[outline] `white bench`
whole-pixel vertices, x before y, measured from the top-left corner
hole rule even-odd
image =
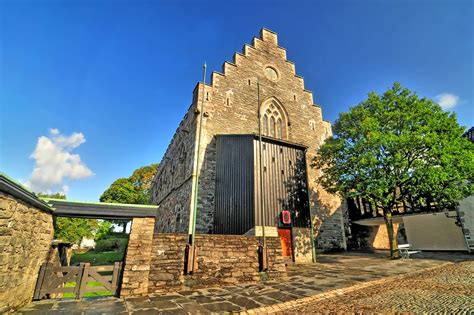
[[[402,245],[398,245],[398,248],[400,255],[402,259],[410,259],[410,255],[413,254],[419,253],[422,251],[409,250],[411,249],[411,245],[409,244],[400,244]]]

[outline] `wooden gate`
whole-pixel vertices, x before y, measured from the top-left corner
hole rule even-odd
[[[118,295],[119,281],[122,270],[122,263],[117,261],[114,265],[100,266],[92,266],[88,263],[82,263],[78,266],[56,266],[51,263],[45,263],[41,266],[37,283],[35,289],[33,299],[38,300],[46,298],[62,297],[65,293],[78,299],[83,297],[85,293],[92,292],[97,292],[110,291],[112,296]],[[93,282],[97,285],[89,286],[87,285]],[[108,275],[104,275],[101,273],[108,273]],[[96,283],[100,283],[99,287]]]

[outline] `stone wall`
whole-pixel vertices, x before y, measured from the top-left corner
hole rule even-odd
[[[368,225],[351,224],[350,234],[348,240],[348,249],[353,250],[365,249],[368,250],[389,250],[389,243],[387,229],[385,223],[383,223],[379,225]],[[403,223],[393,223],[394,233],[396,237],[399,244],[403,244],[407,243],[406,236],[404,230]]]
[[[202,136],[199,161],[192,162],[201,167],[200,182],[198,197],[198,212],[196,228],[199,233],[213,233],[216,157],[216,145],[215,136],[219,134],[247,134],[258,133],[258,109],[271,102],[276,102],[285,116],[284,139],[307,147],[306,164],[311,165],[317,149],[331,133],[331,124],[323,120],[321,107],[314,104],[312,92],[305,89],[303,78],[296,74],[295,65],[286,59],[286,50],[278,45],[277,34],[263,28],[259,38],[254,38],[251,45],[244,45],[242,53],[234,53],[233,62],[224,62],[222,72],[212,72],[210,85],[199,83],[194,91],[192,106],[177,131],[162,161],[156,178],[158,182],[154,188],[154,201],[160,205],[160,211],[164,214],[163,226],[158,231],[172,231],[174,224],[168,219],[173,217],[172,213],[176,206],[181,209],[183,201],[191,206],[192,194],[192,185],[188,186],[172,197],[170,179],[173,175],[172,168],[164,163],[174,163],[178,160],[180,143],[187,142],[188,153],[194,149],[194,153],[186,156],[196,158],[196,133],[201,123],[193,113],[199,112],[203,101],[204,105],[202,127]],[[316,183],[320,171],[309,167],[308,173],[311,211],[315,236],[321,248],[345,248],[345,243],[342,214],[344,205],[337,196],[329,194]],[[190,132],[185,135],[181,131],[181,125],[189,127]],[[190,211],[189,206],[183,206],[184,211]],[[184,228],[179,227],[175,231],[183,232]],[[273,75],[269,75],[268,69],[272,69]],[[259,97],[257,91],[257,82],[259,82]],[[163,198],[170,198],[166,204]]]
[[[184,275],[184,257],[187,239],[187,235],[179,234],[156,234],[153,238],[154,219],[134,219],[126,256],[121,292],[122,297],[145,295],[149,293],[169,292],[195,288],[261,281],[263,277],[259,271],[257,248],[259,238],[250,236],[214,235],[197,235],[196,239],[198,270],[191,275]],[[282,255],[279,238],[267,238],[268,258],[269,268],[264,279],[272,279],[286,277],[286,268]]]
[[[312,93],[304,88],[304,80],[296,74],[295,65],[286,59],[286,51],[278,45],[277,35],[270,31],[263,29],[259,38],[254,38],[251,45],[244,45],[243,52],[234,54],[233,62],[225,62],[221,73],[213,71],[211,85],[198,84],[198,105],[204,96],[203,138],[201,144],[201,151],[205,153],[198,162],[202,167],[200,180],[203,184],[199,191],[199,216],[204,219],[197,222],[197,229],[204,233],[212,232],[215,185],[215,161],[216,153],[215,134],[247,134],[258,133],[258,109],[271,101],[278,102],[287,116],[287,126],[284,126],[284,139],[308,147],[306,158],[307,165],[311,165],[317,149],[331,133],[331,124],[322,118],[321,107],[314,104]],[[327,193],[316,182],[319,171],[309,167],[308,171],[311,211],[315,229],[314,234],[319,243],[332,248],[346,248],[343,230],[342,210],[344,205],[338,197]],[[266,76],[265,71],[269,66],[277,72],[277,79]],[[259,84],[259,97],[257,91],[257,80]],[[319,222],[329,221],[326,226]]]
[[[125,264],[123,273],[121,290],[120,295],[123,297],[141,295],[147,294],[148,290],[148,281],[152,256],[152,248],[155,223],[155,218],[134,218],[132,222],[131,230],[125,258]]]
[[[50,245],[53,239],[54,230],[53,225],[53,218],[52,214],[34,207],[4,192],[0,192],[0,313],[20,307],[31,302],[39,271],[41,264],[49,260],[49,254],[51,249]]]
[[[187,235],[177,234],[156,234],[153,240],[151,264],[149,274],[148,293],[185,290],[185,289],[261,281],[261,275],[259,271],[258,253],[257,255],[258,238],[249,236],[219,235],[197,235],[195,240],[197,249],[197,256],[198,270],[191,275],[184,275],[184,257]],[[267,275],[270,279],[286,277],[286,267],[283,260],[279,238],[267,238],[267,242],[269,262],[269,268]]]
[[[193,177],[196,131],[196,120],[195,105],[196,100],[194,96],[193,102],[180,124],[160,163],[156,174],[152,182],[151,190],[152,192],[152,203],[159,205],[160,220],[156,220],[156,230],[161,233],[174,232],[184,233],[188,231],[189,225],[189,218],[191,206],[191,197]]]

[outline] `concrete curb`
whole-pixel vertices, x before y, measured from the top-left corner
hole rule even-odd
[[[326,299],[332,298],[356,291],[362,289],[381,284],[394,281],[419,274],[429,271],[445,267],[445,266],[455,264],[452,262],[448,262],[440,265],[419,270],[396,276],[365,282],[348,287],[329,291],[311,296],[286,302],[284,302],[268,306],[252,309],[237,313],[240,314],[266,314],[287,311],[291,311],[294,307]]]

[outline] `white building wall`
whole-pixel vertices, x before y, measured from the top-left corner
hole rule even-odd
[[[403,219],[408,242],[414,249],[423,250],[442,250],[463,251],[467,251],[467,248],[462,231],[462,228],[455,224],[456,220],[453,218],[448,218],[443,211],[442,213],[425,214],[404,216]],[[453,217],[456,215],[456,211],[452,211],[448,214]]]

